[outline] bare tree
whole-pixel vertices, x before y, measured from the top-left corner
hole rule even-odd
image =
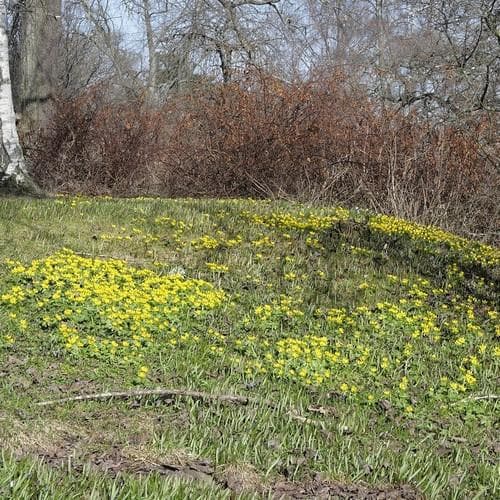
[[[158,37],[163,48],[169,45],[181,47],[191,52],[189,59],[196,58],[195,64],[199,72],[213,73],[213,69],[218,68],[214,75],[220,77],[225,84],[232,81],[236,72],[251,66],[262,67],[265,63],[265,52],[274,41],[268,21],[269,12],[279,20],[279,13],[277,6],[281,0],[195,0],[187,3],[179,10],[176,22],[171,24],[171,29],[161,31]]]
[[[79,7],[75,2],[65,2],[64,7],[61,33],[58,52],[59,58],[57,65],[58,73],[58,92],[62,97],[69,98],[75,97],[90,86],[94,85],[103,80],[109,79],[113,74],[111,67],[99,48],[99,37],[86,20]]]
[[[75,0],[75,4],[79,8],[82,21],[82,33],[93,44],[101,59],[101,67],[106,66],[106,78],[114,83],[117,88],[127,97],[137,98],[141,92],[141,84],[139,80],[140,71],[136,66],[136,58],[133,53],[124,47],[124,38],[115,22],[116,18],[120,19],[123,14],[114,16],[108,0]]]

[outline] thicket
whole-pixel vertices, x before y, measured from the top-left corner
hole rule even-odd
[[[95,194],[225,197],[282,197],[316,202],[339,203],[368,208],[427,223],[435,223],[460,232],[493,241],[498,223],[499,173],[491,157],[484,154],[483,146],[494,131],[487,121],[478,119],[461,126],[440,125],[434,120],[424,120],[415,113],[404,113],[372,101],[359,89],[350,88],[341,77],[319,78],[306,83],[292,84],[266,77],[252,75],[235,84],[201,86],[187,94],[172,95],[161,108],[152,108],[142,101],[118,102],[109,99],[109,88],[97,87],[72,100],[58,99],[47,127],[23,139],[35,179],[46,189],[59,192]]]

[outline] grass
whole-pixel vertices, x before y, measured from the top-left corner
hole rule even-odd
[[[229,494],[221,488],[212,487],[194,482],[166,480],[156,473],[140,478],[126,475],[110,478],[101,474],[97,474],[88,467],[84,467],[76,471],[66,466],[63,470],[45,466],[41,461],[32,459],[14,460],[11,456],[4,454],[1,456],[0,479],[0,494],[2,498],[31,498],[57,500],[76,499],[82,498],[131,499],[143,498],[148,499],[166,498],[179,499],[191,498],[195,499],[216,498],[229,498]]]
[[[283,202],[232,200],[93,199],[62,197],[55,200],[1,199],[0,206],[0,435],[3,451],[0,461],[0,497],[5,498],[65,498],[163,498],[228,498],[233,494],[248,498],[278,495],[328,485],[332,493],[378,491],[404,487],[427,498],[492,498],[499,494],[498,437],[499,323],[498,318],[499,250],[439,230],[360,211],[311,207]],[[111,390],[137,390],[159,387],[248,396],[258,403],[239,405],[183,397],[77,402],[41,407],[36,402]]]

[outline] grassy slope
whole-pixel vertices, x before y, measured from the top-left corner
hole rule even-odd
[[[10,301],[13,285],[28,291],[36,279],[3,264],[0,270],[0,335],[0,437],[5,454],[0,464],[0,497],[26,498],[44,488],[48,498],[73,497],[159,498],[165,490],[179,497],[222,498],[230,493],[220,485],[236,474],[238,482],[260,491],[282,479],[306,482],[318,474],[337,481],[368,484],[410,484],[429,498],[490,498],[499,492],[498,466],[494,463],[499,441],[494,429],[498,380],[498,321],[495,311],[499,251],[453,240],[440,234],[430,243],[434,236],[388,222],[367,223],[366,215],[315,209],[280,203],[239,201],[62,199],[58,200],[0,200],[0,259],[13,259],[25,264],[54,254],[66,246],[85,260],[63,253],[53,272],[72,259],[77,269],[92,265],[92,257],[125,259],[130,266],[150,269],[164,277],[179,272],[187,278],[201,278],[227,293],[221,304],[196,316],[194,308],[167,318],[168,325],[153,331],[152,340],[129,352],[121,343],[133,340],[98,316],[93,305],[76,320],[63,298],[37,305],[36,297]],[[39,408],[34,402],[95,391],[164,387],[239,394],[276,403],[239,406],[177,398],[161,404],[152,400],[75,403]],[[201,458],[213,462],[217,484],[167,482],[156,473],[144,480],[128,475],[118,479],[87,470],[86,462],[99,469],[161,472],[158,463],[188,465]],[[29,458],[19,462],[9,456],[36,455],[51,463],[73,463],[73,471],[52,470]],[[63,323],[75,327],[82,337],[70,342],[57,329]],[[291,409],[321,425],[300,422],[288,413]],[[99,354],[84,340],[89,333],[98,338]],[[117,349],[101,341],[118,339]],[[346,217],[359,222],[339,223],[336,219]],[[40,289],[38,298],[52,291]]]

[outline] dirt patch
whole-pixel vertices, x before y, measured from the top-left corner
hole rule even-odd
[[[79,444],[85,436],[84,431],[75,426],[56,421],[50,421],[44,422],[43,427],[37,425],[32,422],[23,422],[11,419],[8,435],[4,436],[4,446],[17,457],[34,456],[39,457],[50,465],[58,466],[68,462],[78,451]]]
[[[269,493],[276,499],[361,499],[394,500],[398,499],[411,500],[421,500],[424,498],[420,493],[410,486],[406,485],[396,486],[387,486],[377,487],[365,485],[353,484],[346,484],[335,482],[317,480],[305,483],[285,482],[278,482],[273,485]]]
[[[40,452],[36,455],[49,466],[66,468],[69,464],[74,472],[82,472],[84,465],[89,466],[96,471],[106,473],[113,477],[122,473],[132,474],[143,476],[152,473],[156,473],[166,477],[187,481],[200,481],[206,484],[221,487],[235,493],[256,493],[279,500],[294,499],[332,499],[421,500],[425,497],[409,485],[393,486],[381,486],[377,487],[357,484],[348,484],[318,479],[306,482],[296,482],[280,481],[265,485],[256,471],[250,467],[228,467],[223,473],[216,473],[215,468],[209,460],[192,458],[177,462],[135,460],[123,455],[117,447],[107,453],[86,455],[83,460],[74,456],[70,446],[63,446],[52,450]]]
[[[119,449],[115,449],[110,453],[86,456],[84,461],[98,471],[103,472],[114,476],[120,473],[126,473],[140,475],[146,475],[152,473],[157,473],[161,475],[183,480],[195,480],[215,484],[215,469],[209,460],[191,458],[187,461],[157,461],[135,460],[122,454]]]
[[[264,484],[262,478],[253,467],[245,465],[227,467],[217,480],[219,484],[237,494],[242,493],[257,493],[262,495],[266,498],[272,498],[277,500],[310,499],[350,499],[403,500],[420,500],[425,497],[409,485],[397,485],[375,486],[360,484],[349,484],[326,480],[319,476],[314,480],[299,482],[280,480],[273,483]]]
[[[255,468],[246,464],[239,464],[237,465],[231,465],[225,468],[218,476],[218,481],[224,488],[228,489],[237,494],[246,492],[249,493],[263,493],[266,489],[261,477]]]

